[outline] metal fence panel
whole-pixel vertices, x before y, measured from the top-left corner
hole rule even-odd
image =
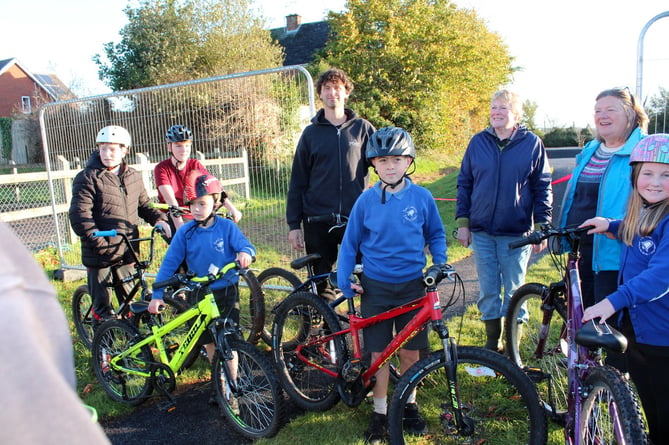
[[[286,265],[295,254],[287,243],[287,227],[285,223],[285,201],[293,153],[301,131],[315,113],[312,78],[300,65],[217,77],[60,102],[45,105],[39,113],[47,174],[37,174],[29,183],[27,173],[0,181],[0,196],[4,220],[10,223],[26,245],[38,250],[49,244],[56,246],[63,268],[78,268],[81,263],[78,240],[71,232],[68,215],[72,178],[83,167],[94,148],[95,137],[100,128],[109,125],[119,125],[127,128],[133,138],[128,161],[145,175],[145,183],[150,195],[157,196],[153,180],[153,166],[168,156],[164,134],[171,125],[184,124],[193,130],[193,150],[211,173],[221,179],[227,192],[244,215],[239,226],[263,256],[263,251],[271,252],[273,264]],[[15,201],[14,207],[7,206],[4,199]]]

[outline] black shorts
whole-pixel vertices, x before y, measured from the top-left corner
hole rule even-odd
[[[361,275],[361,282],[364,292],[361,297],[361,315],[366,318],[374,316],[419,298],[425,295],[425,287],[421,277],[407,282],[397,284],[385,283],[366,277]],[[384,350],[394,337],[417,313],[421,309],[417,309],[392,319],[381,322],[364,329],[364,347],[367,352],[380,352]],[[402,347],[408,350],[420,350],[428,347],[427,331],[424,327],[416,336]]]
[[[239,296],[237,284],[218,289],[212,291],[217,305],[222,318],[230,318],[238,326],[240,319],[240,309]],[[198,342],[198,346],[214,342],[211,335],[207,329],[201,336]],[[196,301],[200,301],[203,295],[196,296]]]

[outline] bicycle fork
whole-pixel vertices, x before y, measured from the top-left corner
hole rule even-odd
[[[438,334],[442,341],[445,363],[445,370],[448,386],[448,394],[446,398],[448,401],[441,404],[442,412],[440,415],[440,420],[446,434],[451,435],[471,436],[474,431],[474,425],[472,421],[463,414],[463,409],[460,403],[460,398],[459,389],[457,383],[457,371],[458,361],[457,346],[455,339],[451,338],[445,325],[442,320],[433,321],[433,328]]]

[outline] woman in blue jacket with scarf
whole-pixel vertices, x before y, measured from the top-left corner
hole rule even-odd
[[[576,158],[576,165],[565,191],[560,222],[560,226],[578,224],[597,215],[608,218],[620,219],[624,216],[626,203],[631,190],[629,158],[633,148],[647,133],[648,118],[642,107],[627,88],[615,88],[603,91],[597,96],[594,109],[594,118],[597,135],[596,139],[590,141]],[[579,271],[582,283],[582,291],[584,307],[588,307],[601,300],[616,289],[616,280],[620,263],[621,243],[599,234],[583,236],[580,244],[581,257]]]
[[[507,90],[501,90],[494,94],[491,102],[490,127],[474,136],[471,140],[463,158],[457,184],[456,220],[458,225],[457,240],[465,247],[472,245],[478,274],[480,289],[478,304],[486,329],[486,349],[501,350],[500,340],[503,317],[514,292],[524,281],[527,265],[532,247],[509,249],[509,243],[532,231],[535,226],[550,222],[552,214],[552,198],[551,175],[545,148],[541,139],[519,123],[522,116],[522,105],[519,96]],[[545,247],[544,243],[534,248],[537,253]]]

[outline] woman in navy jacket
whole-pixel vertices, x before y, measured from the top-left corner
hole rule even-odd
[[[552,210],[551,174],[545,148],[541,139],[518,123],[523,115],[520,97],[506,89],[494,93],[491,103],[490,127],[474,136],[471,140],[463,158],[457,184],[456,220],[458,225],[457,240],[465,247],[472,245],[479,279],[480,293],[478,304],[486,329],[486,349],[501,350],[500,343],[502,320],[514,291],[523,283],[532,246],[509,250],[508,243],[532,231],[534,226],[547,223],[551,220]],[[537,252],[544,248],[543,244],[533,248]]]

